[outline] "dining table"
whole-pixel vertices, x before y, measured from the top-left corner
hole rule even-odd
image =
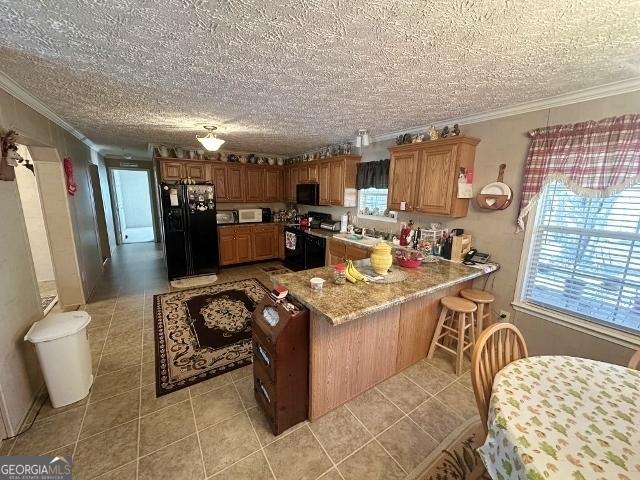
[[[514,361],[498,372],[494,381],[487,422],[488,432],[485,442],[478,450],[489,475],[495,480],[584,480],[595,479],[618,480],[640,480],[640,371],[598,361],[566,356],[535,356]]]

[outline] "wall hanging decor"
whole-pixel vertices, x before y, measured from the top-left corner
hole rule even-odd
[[[69,157],[65,157],[63,161],[64,170],[67,189],[68,193],[72,196],[75,195],[77,188],[73,174],[73,165],[72,161]]]
[[[1,148],[0,167],[0,180],[5,181],[13,181],[15,178],[15,174],[14,167],[18,166],[22,160],[21,156],[17,153],[16,139],[17,135],[15,131],[11,130],[6,131],[0,128],[0,144]]]
[[[483,209],[496,210],[502,210],[507,208],[512,203],[513,195],[511,188],[503,182],[504,177],[504,173],[506,169],[506,164],[501,164],[499,167],[499,171],[497,181],[490,183],[481,189],[476,198],[479,207]]]

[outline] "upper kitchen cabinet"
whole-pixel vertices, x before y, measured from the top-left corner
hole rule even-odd
[[[245,200],[248,202],[258,202],[263,200],[264,193],[263,191],[264,167],[260,166],[247,166],[245,169],[246,189],[245,194]]]
[[[215,185],[215,189],[216,199],[220,201],[228,198],[228,192],[226,174],[226,168],[223,166],[213,166],[212,171],[212,181]]]
[[[296,202],[296,187],[299,182],[299,167],[294,165],[288,168],[289,175],[288,178],[288,184],[287,188],[286,201],[292,202]]]
[[[355,207],[357,202],[356,177],[357,166],[360,156],[352,155],[341,155],[324,159],[298,163],[287,167],[285,195],[285,201],[296,202],[296,185],[303,183],[319,183],[319,204],[336,206]]]
[[[318,180],[319,186],[319,203],[322,205],[330,205],[330,187],[331,183],[330,170],[330,162],[324,161],[319,164],[319,176]]]
[[[318,163],[314,162],[308,164],[307,173],[307,178],[309,182],[314,182],[319,183],[319,174],[318,167],[319,167]]]
[[[357,195],[356,184],[357,164],[360,159],[360,156],[345,155],[329,160],[329,176],[330,180],[329,195],[329,204],[333,206],[354,207],[357,205]]]
[[[209,166],[202,162],[185,162],[184,164],[186,173],[186,177],[197,183],[203,183],[209,181],[209,175],[207,171]]]
[[[178,181],[186,177],[186,170],[184,166],[184,162],[179,161],[163,160],[159,160],[160,172],[160,176],[162,181],[166,181],[170,182],[174,181]]]
[[[240,202],[244,201],[244,170],[243,166],[230,164],[226,166],[226,181],[227,195],[226,200],[236,202]]]
[[[411,151],[392,153],[389,174],[388,205],[389,209],[402,210],[402,202],[405,203],[404,209],[411,211],[415,195],[417,171],[420,152],[416,150]]]
[[[283,201],[283,169],[266,167],[264,171],[264,195],[263,200],[270,202]]]
[[[406,205],[404,210],[457,218],[466,216],[470,199],[457,199],[459,173],[473,167],[476,146],[481,140],[471,137],[461,136],[444,139],[397,146],[390,148],[391,158],[388,200],[389,208],[401,210],[403,201]]]

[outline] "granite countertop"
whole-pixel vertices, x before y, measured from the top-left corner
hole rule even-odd
[[[311,310],[323,316],[330,324],[339,325],[429,294],[441,289],[476,278],[489,273],[489,271],[447,261],[426,264],[416,269],[404,269],[408,274],[408,278],[401,282],[389,284],[359,283],[353,284],[348,282],[344,285],[333,284],[334,267],[330,266],[273,276],[274,283],[285,285],[291,295]],[[310,281],[314,276],[325,279],[324,289],[319,290],[311,290]],[[355,263],[368,264],[369,260],[363,260]],[[395,265],[391,268],[402,268]]]

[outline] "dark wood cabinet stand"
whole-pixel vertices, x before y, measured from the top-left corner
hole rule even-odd
[[[309,311],[289,297],[285,300],[297,308],[294,312],[288,311],[268,293],[255,310],[253,315],[252,333],[254,382],[254,395],[271,425],[274,434],[278,435],[292,426],[307,419],[308,413],[308,375],[309,353]]]

